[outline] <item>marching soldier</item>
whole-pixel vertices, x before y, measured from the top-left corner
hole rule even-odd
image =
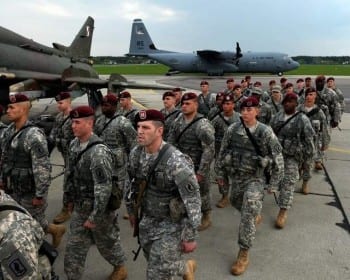
[[[121,114],[122,112],[123,116],[130,120],[130,121],[134,127],[135,128],[136,128],[135,117],[138,112],[138,110],[137,109],[133,107],[130,93],[126,91],[124,91],[119,94],[119,99]]]
[[[209,88],[209,83],[206,81],[201,81],[200,85],[201,89],[201,93],[198,96],[198,112],[206,117],[207,117],[209,112],[211,108],[215,106],[215,98],[214,94],[210,93]]]
[[[171,127],[174,121],[178,116],[181,112],[181,110],[175,107],[176,97],[174,92],[168,91],[163,94],[162,98],[164,106],[160,111],[164,116],[165,120],[164,127],[163,139],[166,140]]]

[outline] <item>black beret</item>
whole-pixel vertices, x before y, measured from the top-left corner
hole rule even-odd
[[[153,109],[150,109],[146,110],[141,110],[137,113],[135,117],[135,121],[136,123],[144,121],[159,121],[164,123],[164,116],[160,111]]]
[[[204,80],[200,82],[200,85],[209,85],[208,81]]]
[[[70,98],[71,96],[69,92],[60,92],[59,94],[55,96],[55,99],[57,102],[62,100]]]
[[[197,102],[197,94],[196,94],[192,92],[188,92],[184,94],[181,99],[181,103],[182,105],[183,101],[195,99]]]
[[[9,97],[10,103],[17,103],[29,101],[29,99],[26,95],[21,93],[16,93],[18,94],[10,95]]]
[[[119,94],[119,98],[131,98],[131,94],[127,91],[124,91]]]
[[[234,82],[234,79],[232,78],[228,78],[226,82],[226,83],[233,82]]]
[[[298,96],[294,93],[287,93],[284,97],[282,101],[282,105],[285,101],[293,100],[297,100],[296,101],[298,100]]]
[[[114,94],[108,93],[110,94],[105,95],[103,98],[102,103],[108,103],[112,105],[117,105],[118,101],[118,99],[116,95]]]
[[[240,108],[249,107],[258,107],[259,105],[259,101],[254,97],[249,97],[245,99],[241,102]]]
[[[75,119],[79,118],[83,118],[87,117],[94,116],[94,110],[89,106],[85,105],[83,106],[79,106],[73,109],[70,113],[70,118]]]
[[[175,97],[175,93],[170,91],[166,91],[166,93],[165,91],[162,97],[162,100],[166,99],[164,98],[170,96],[171,97]]]

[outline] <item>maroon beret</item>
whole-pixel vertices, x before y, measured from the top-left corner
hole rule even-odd
[[[237,89],[238,88],[242,88],[240,84],[235,84],[233,88],[233,90]]]
[[[223,103],[227,101],[234,101],[234,96],[231,94],[227,94],[229,95],[225,95],[223,101]]]
[[[175,88],[174,87],[172,91],[175,92],[182,92],[182,89],[178,87]]]
[[[287,78],[284,78],[284,77],[280,79],[280,83],[283,83],[287,81]]]
[[[306,76],[305,81],[311,81],[312,80],[311,77],[307,77]]]
[[[119,98],[131,98],[131,94],[127,91],[124,91],[119,94]]]
[[[181,103],[182,105],[183,101],[189,100],[193,100],[193,98],[196,102],[197,100],[197,94],[192,92],[188,92],[184,94],[181,99]]]
[[[135,117],[135,121],[136,123],[144,121],[159,121],[164,123],[164,116],[160,111],[153,109],[150,109],[146,110],[141,110],[137,113]]]
[[[296,101],[298,100],[298,96],[294,93],[287,93],[284,97],[282,101],[282,105],[285,101],[293,100],[297,100]]]
[[[285,85],[285,89],[290,88],[288,87],[293,87],[293,84],[292,83],[288,83]]]
[[[262,83],[260,81],[256,81],[253,85],[254,87],[261,86],[262,86]]]
[[[315,92],[316,94],[316,89],[313,87],[310,87],[306,88],[305,92],[305,96],[306,96],[310,93]]]
[[[216,100],[217,100],[222,97],[224,97],[225,93],[224,95],[224,92],[218,92],[216,95]]]
[[[29,101],[29,99],[26,95],[21,93],[16,93],[18,94],[10,95],[9,97],[10,103],[17,103]]]
[[[200,82],[200,85],[209,85],[208,81],[204,80]]]
[[[327,80],[326,79],[324,75],[320,75],[316,77],[315,82],[323,81]]]
[[[252,97],[249,97],[243,100],[240,106],[240,108],[249,107],[257,107],[259,106],[259,102],[256,98],[251,96]]]
[[[171,97],[175,97],[175,93],[170,91],[166,91],[166,93],[165,91],[162,97],[162,100],[166,99],[164,98],[170,96]]]
[[[276,84],[276,80],[270,80],[269,83],[270,86],[274,84]]]
[[[234,79],[232,78],[228,78],[226,82],[226,83],[233,82],[234,82]]]
[[[116,95],[114,94],[108,93],[110,94],[105,95],[103,98],[102,103],[108,103],[112,105],[117,105],[118,101],[118,99]]]
[[[245,78],[245,80],[250,80],[251,78],[251,76],[250,75],[246,75]]]
[[[333,80],[334,81],[335,80],[334,77],[329,77],[329,79],[328,77],[326,81],[328,84],[328,81]]]
[[[73,109],[70,113],[70,118],[75,119],[79,118],[83,118],[87,117],[94,116],[94,110],[89,106],[85,105],[83,106],[79,106]]]
[[[59,94],[55,96],[55,99],[57,102],[62,100],[70,98],[71,96],[69,92],[60,92]]]
[[[298,79],[297,79],[296,83],[304,82],[304,79],[300,78]]]

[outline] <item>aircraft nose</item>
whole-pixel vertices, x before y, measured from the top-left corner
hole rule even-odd
[[[301,65],[296,61],[292,60],[292,69],[295,69],[299,67]]]

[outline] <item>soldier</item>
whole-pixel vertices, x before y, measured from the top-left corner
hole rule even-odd
[[[204,230],[211,226],[211,219],[210,215],[211,211],[210,190],[210,165],[214,157],[215,145],[214,129],[210,122],[202,115],[197,112],[198,104],[197,94],[190,92],[183,94],[182,101],[182,114],[176,119],[168,136],[168,142],[176,147],[183,153],[190,156],[193,162],[196,175],[200,188],[202,204],[202,221],[199,230]]]
[[[295,186],[299,178],[299,166],[301,166],[303,162],[312,160],[315,150],[313,140],[314,132],[309,119],[302,113],[296,111],[298,96],[294,93],[290,93],[285,95],[282,102],[283,110],[277,113],[273,118],[270,124],[281,144],[283,149],[284,165],[285,173],[280,185],[280,193],[278,203],[280,210],[277,217],[276,223],[276,227],[282,229],[285,225],[287,214],[287,210],[291,208],[292,205]]]
[[[234,95],[233,93],[234,99],[234,103],[235,103],[234,107],[235,111],[239,113],[240,111],[240,105],[246,97],[242,92],[242,86],[238,84],[237,83],[234,87]]]
[[[282,91],[282,95],[286,94],[285,93],[285,90],[287,82],[288,82],[287,78],[283,77],[280,79],[280,84]]]
[[[312,87],[312,81],[311,77],[306,77],[305,80],[305,88]]]
[[[74,137],[73,132],[71,126],[71,120],[69,116],[71,109],[71,97],[69,92],[62,92],[56,96],[55,99],[57,103],[57,107],[59,112],[56,116],[55,122],[53,128],[50,133],[48,140],[49,146],[49,150],[56,146],[58,150],[61,154],[64,160],[64,166],[66,167],[68,156],[69,145],[71,141]],[[68,210],[67,206],[63,202],[63,206],[61,212],[55,217],[53,221],[57,224],[62,223],[66,221],[70,218],[71,214]],[[50,149],[50,142],[52,147]],[[61,200],[64,201],[64,198]]]
[[[175,95],[175,107],[180,110],[181,110],[181,103],[182,93],[182,89],[178,87],[177,87],[172,90],[172,91]]]
[[[320,165],[322,170],[322,163],[324,155],[324,151],[327,150],[328,146],[330,142],[330,136],[328,132],[327,125],[327,121],[325,116],[322,110],[315,104],[317,95],[316,93],[316,89],[312,87],[305,89],[305,102],[298,107],[298,111],[303,112],[308,117],[315,132],[314,140],[314,144],[316,151],[314,159],[310,161],[304,161],[302,168],[302,179],[303,177],[302,191],[305,195],[309,193],[309,189],[308,182],[311,178],[311,172],[310,172],[313,161],[315,162],[315,166]]]
[[[131,97],[131,95],[129,92],[125,91],[124,91],[119,94],[119,100],[121,108],[120,107],[122,115],[125,117],[130,120],[130,121],[134,127],[135,128],[136,128],[135,117],[138,111],[136,108],[133,108]]]
[[[256,229],[256,225],[261,222],[261,213],[266,179],[264,173],[266,168],[271,169],[271,176],[267,188],[269,193],[277,191],[279,183],[283,176],[283,163],[282,148],[271,128],[257,121],[257,117],[259,113],[259,102],[253,97],[249,97],[241,103],[241,112],[242,120],[234,123],[230,126],[225,134],[215,169],[217,173],[217,181],[219,186],[223,186],[228,183],[227,178],[231,178],[233,186],[230,199],[233,206],[241,212],[241,219],[239,227],[239,234],[238,243],[240,248],[237,259],[232,265],[231,272],[234,275],[240,275],[245,271],[249,263],[249,259],[248,252],[252,245],[255,235]]]
[[[209,92],[209,83],[206,81],[201,81],[200,85],[201,89],[201,93],[198,96],[198,112],[206,117],[207,117],[209,112],[211,108],[215,106],[215,96]]]
[[[337,94],[331,89],[326,87],[325,85],[326,81],[325,76],[321,75],[316,77],[315,82],[317,93],[317,104],[324,112],[327,118],[328,126],[329,124],[331,128],[333,128],[337,127],[341,120],[341,112],[340,105],[339,103]]]
[[[0,119],[0,142],[2,138],[3,140],[3,135],[5,131],[5,130],[7,127],[6,123],[5,125]],[[4,113],[4,109],[3,106],[0,105],[0,118],[2,117]],[[1,151],[1,144],[0,147],[0,156],[2,152]]]
[[[39,249],[44,239],[44,231],[38,222],[23,208],[12,199],[9,195],[5,194],[3,190],[0,190],[0,279],[50,279],[51,267],[50,263],[46,256],[39,256]]]
[[[241,91],[243,96],[248,97],[250,96],[251,92],[251,84],[248,88],[248,83],[247,81],[243,79],[241,82]]]
[[[345,109],[345,105],[346,105],[345,101],[344,96],[341,90],[336,86],[334,77],[330,77],[326,79],[327,85],[328,88],[333,90],[337,95],[338,99],[338,101],[340,104],[340,110],[341,116],[344,113]]]
[[[140,111],[136,118],[138,125],[138,140],[139,146],[133,149],[130,156],[129,167],[129,173],[133,183],[130,190],[130,197],[137,197],[136,201],[127,200],[127,206],[130,218],[130,222],[134,229],[139,225],[138,235],[140,243],[147,261],[147,274],[146,279],[161,280],[173,279],[173,276],[182,276],[186,280],[193,280],[196,267],[196,262],[192,260],[185,261],[182,256],[183,253],[190,253],[196,249],[197,229],[201,219],[201,203],[199,189],[192,163],[189,158],[173,147],[162,140],[164,117],[159,111],[151,109],[146,111]],[[138,209],[140,204],[142,215],[137,225]]]
[[[136,138],[137,134],[136,131],[129,120],[117,112],[118,99],[112,94],[108,94],[103,97],[101,107],[102,114],[95,120],[94,131],[97,136],[100,137],[112,152],[113,158],[113,175],[112,173],[113,190],[116,196],[123,194],[124,189],[128,181],[127,168],[127,164],[129,153],[136,144]]]
[[[117,204],[112,193],[113,167],[113,158],[112,153],[108,147],[93,132],[94,116],[94,112],[92,108],[88,106],[80,106],[71,111],[70,116],[72,119],[72,127],[75,137],[70,145],[69,152],[69,157],[67,169],[67,192],[65,196],[69,207],[73,212],[70,227],[70,234],[68,238],[65,254],[64,263],[64,269],[68,279],[82,279],[85,260],[89,249],[92,244],[96,244],[101,255],[115,268],[109,278],[111,280],[123,280],[127,278],[127,272],[124,264],[126,259],[120,243],[120,236],[118,223],[114,205]]]
[[[163,94],[162,98],[164,106],[160,111],[164,116],[165,120],[164,127],[163,139],[166,140],[172,124],[181,112],[181,110],[175,107],[176,97],[175,98],[175,93],[170,91],[168,91]]]
[[[226,81],[226,89],[224,90],[224,94],[226,95],[233,94],[233,92],[235,84],[234,83],[234,79],[232,78],[228,78]]]
[[[49,156],[46,137],[41,129],[28,120],[31,105],[27,96],[23,94],[19,93],[11,96],[7,111],[7,116],[11,123],[4,133],[2,143],[2,153],[1,157],[2,167],[2,188],[8,193],[38,221],[45,232],[51,234],[54,248],[59,246],[62,237],[66,230],[64,225],[59,225],[49,224],[45,216],[45,211],[47,207],[47,199],[48,189],[50,185],[50,176],[51,166],[49,160]]]
[[[256,81],[255,83],[254,81],[254,84],[253,88],[257,88],[261,90],[262,94],[260,98],[260,100],[266,102],[270,99],[270,94],[269,96],[268,92],[263,90],[262,83],[260,81]]]
[[[273,87],[271,93],[271,97],[269,101],[266,103],[271,107],[272,113],[272,117],[277,113],[283,108],[282,103],[282,98],[281,87],[277,85]]]
[[[222,110],[222,102],[224,99],[225,94],[222,92],[220,92],[216,94],[216,102],[215,106],[211,108],[208,114],[208,120],[212,121]]]
[[[261,122],[268,125],[270,123],[272,115],[272,107],[262,100],[261,99],[263,93],[261,89],[260,88],[256,88],[254,87],[251,91],[251,96],[258,100],[260,105],[259,113],[258,118],[259,122]]]
[[[299,79],[298,78],[296,82],[297,86],[296,93],[297,93],[299,97],[303,96],[304,91],[305,87],[304,79],[300,78]]]
[[[267,91],[267,92],[271,98],[272,91],[272,88],[276,86],[276,80],[270,80],[269,83],[269,87]]]
[[[234,111],[234,99],[233,95],[225,95],[222,106],[223,111],[212,120],[212,124],[215,130],[215,151],[216,159],[218,157],[222,141],[225,133],[230,125],[235,122],[239,121],[240,114]],[[224,208],[228,205],[229,201],[228,197],[229,191],[229,184],[223,186],[219,186],[219,191],[222,197],[216,205],[219,208]],[[228,180],[225,181],[228,182]]]

